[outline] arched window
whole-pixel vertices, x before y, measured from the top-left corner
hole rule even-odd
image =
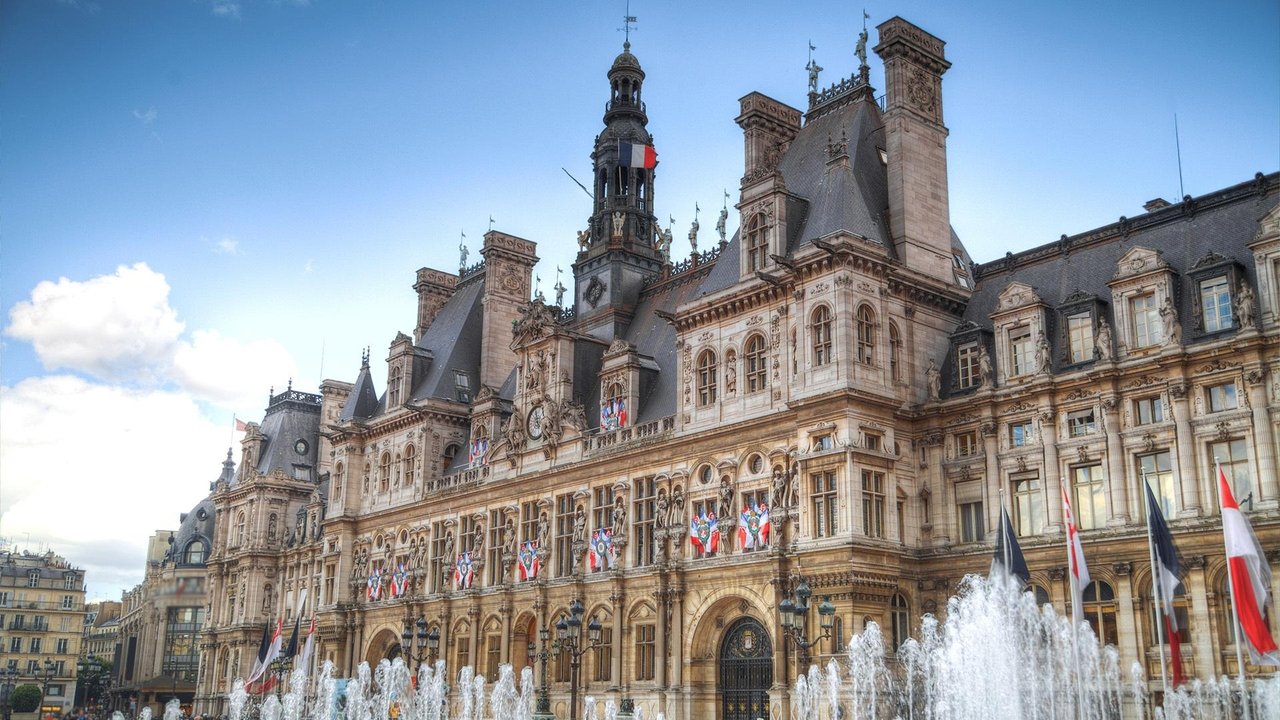
[[[236,546],[244,545],[246,533],[246,515],[244,511],[238,512],[236,528]]]
[[[820,305],[812,312],[810,326],[813,351],[813,366],[820,366],[828,364],[832,359],[832,323],[831,312],[828,306]]]
[[[449,443],[444,449],[442,453],[442,470],[450,467],[460,448],[458,444],[454,443]]]
[[[891,604],[892,647],[896,650],[908,639],[910,631],[908,604],[906,598],[899,593],[892,596]]]
[[[620,383],[610,383],[601,404],[601,430],[613,430],[627,425],[627,410],[622,393],[622,387]]]
[[[403,482],[407,485],[411,485],[414,481],[416,470],[416,447],[412,444],[408,444],[404,450],[402,463],[403,467]]]
[[[865,364],[874,364],[875,338],[875,314],[869,306],[863,305],[857,311],[856,329],[857,333],[856,358],[858,362]]]
[[[767,230],[763,214],[755,214],[749,219],[746,233],[747,259],[748,271],[753,273],[766,267],[768,259]]]
[[[744,367],[748,394],[766,389],[767,384],[767,368],[766,345],[764,336],[760,334],[754,334],[748,338],[743,348]]]
[[[401,405],[402,369],[399,365],[395,365],[390,370],[388,380],[388,408]]]
[[[715,352],[711,350],[705,350],[698,356],[697,365],[698,397],[697,406],[707,406],[717,401],[717,360]]]
[[[1097,580],[1090,583],[1084,590],[1082,607],[1084,617],[1091,626],[1095,634],[1102,643],[1114,645],[1118,642],[1116,619],[1117,604],[1115,598],[1114,589],[1107,582]]]
[[[382,492],[387,492],[390,486],[391,464],[391,454],[385,451],[381,457],[380,465],[379,480],[380,485],[379,490]]]
[[[893,380],[900,380],[900,359],[902,342],[898,328],[894,323],[889,322],[889,355],[890,375]]]
[[[202,541],[197,539],[192,541],[187,547],[184,554],[183,562],[187,564],[201,564],[205,561],[206,549],[205,545]]]
[[[345,481],[345,466],[343,462],[339,461],[335,465],[333,476],[333,482],[331,486],[331,499],[336,501],[342,498]]]
[[[1048,591],[1042,586],[1035,584],[1030,584],[1027,589],[1033,593],[1037,606],[1042,606],[1051,604],[1051,598]]]

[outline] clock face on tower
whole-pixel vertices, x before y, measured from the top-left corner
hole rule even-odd
[[[527,422],[527,430],[529,437],[536,440],[542,436],[542,421],[544,414],[544,410],[542,406],[538,406],[529,411]]]

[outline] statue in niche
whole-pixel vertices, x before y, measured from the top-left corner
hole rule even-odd
[[[273,587],[271,584],[267,584],[264,588],[264,595],[262,607],[262,612],[269,615],[272,611],[274,607],[274,598]]]
[[[658,529],[663,529],[667,527],[670,503],[667,493],[665,489],[659,489],[655,503],[655,511],[654,518],[655,524]]]
[[[482,525],[477,523],[473,529],[472,538],[472,550],[473,556],[477,558],[481,556],[483,552],[485,539]]]
[[[622,237],[625,220],[625,214],[620,211],[615,211],[612,215],[612,219],[613,237],[618,238]]]
[[[443,557],[446,559],[446,563],[451,563],[454,559],[454,539],[452,531],[448,531],[445,536]]]
[[[626,510],[624,498],[619,494],[615,499],[615,503],[612,512],[612,528],[615,534],[625,532],[626,514]]]
[[[1049,374],[1051,371],[1051,350],[1047,339],[1042,330],[1037,333],[1036,347],[1034,357],[1034,363],[1039,374]]]
[[[1239,283],[1235,301],[1235,312],[1242,329],[1248,329],[1254,327],[1254,294],[1249,284],[1242,278]]]
[[[277,537],[278,528],[277,515],[271,514],[269,518],[268,527],[268,540],[274,542]]]
[[[586,533],[585,529],[586,523],[586,517],[584,509],[582,505],[578,505],[573,520],[573,533],[572,538],[575,543],[581,543],[586,541]]]
[[[717,512],[718,517],[722,519],[733,519],[733,510],[734,490],[727,475],[721,481],[719,491],[719,500]]]
[[[540,513],[537,525],[536,537],[539,550],[546,548],[549,534],[549,520],[546,511]]]
[[[983,387],[990,388],[994,386],[994,374],[992,361],[984,343],[979,343],[978,352],[978,369],[980,382]]]
[[[1102,361],[1109,361],[1113,359],[1113,354],[1111,330],[1105,319],[1100,318],[1095,338],[1095,351],[1098,359]]]
[[[670,513],[668,520],[668,527],[679,528],[683,526],[685,517],[684,510],[685,498],[681,488],[677,487],[672,491]]]
[[[926,373],[929,399],[933,401],[939,401],[941,384],[940,379],[940,372],[934,361],[930,358]]]
[[[727,395],[732,395],[736,393],[736,361],[737,359],[736,354],[731,350],[726,353],[725,364],[725,389]]]
[[[1166,343],[1169,345],[1181,345],[1181,327],[1176,308],[1170,295],[1166,295],[1163,300],[1159,310],[1159,314],[1162,320],[1163,331]]]
[[[517,549],[517,536],[515,524],[512,518],[508,515],[503,528],[503,540],[504,552],[508,554],[514,554]]]

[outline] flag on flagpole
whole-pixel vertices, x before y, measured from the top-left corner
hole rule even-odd
[[[294,667],[300,669],[310,672],[310,664],[314,651],[315,617],[313,613],[300,660]]]
[[[1013,530],[1011,522],[1005,509],[1002,504],[1000,526],[994,551],[989,577],[998,575],[1012,580],[1016,578],[1019,582],[1019,587],[1024,586],[1030,582],[1030,574],[1023,555]]]
[[[656,151],[653,146],[629,143],[618,141],[619,167],[631,167],[651,169],[656,167]]]
[[[288,642],[281,654],[281,658],[290,658],[295,657],[298,649],[298,641],[300,626],[301,614],[295,618],[295,624]]]
[[[1157,567],[1153,567],[1156,590],[1159,596],[1158,604],[1170,649],[1170,659],[1172,667],[1172,687],[1176,688],[1185,682],[1182,671],[1179,630],[1173,602],[1177,588],[1181,585],[1178,558],[1171,534],[1162,512],[1148,484],[1144,481],[1144,489],[1146,496],[1148,527]]]
[[[245,685],[250,685],[258,679],[265,670],[265,665],[264,661],[270,648],[271,642],[271,631],[270,622],[264,623],[262,636],[258,653],[255,659],[253,667]]]
[[[1232,600],[1240,629],[1253,664],[1280,666],[1280,651],[1268,627],[1265,614],[1271,582],[1271,576],[1268,562],[1248,520],[1240,510],[1225,474],[1219,465],[1217,469],[1220,494],[1225,547],[1229,565]]]
[[[1090,583],[1091,579],[1083,553],[1078,528],[1075,522],[1067,490],[1065,485],[1062,490],[1062,495],[1067,533],[1069,567],[1074,583],[1073,594],[1073,619],[1077,624],[1082,621],[1082,598],[1084,590]]]
[[[242,432],[247,430],[247,425],[248,423],[238,418],[233,416],[234,423],[234,427],[236,432]]]

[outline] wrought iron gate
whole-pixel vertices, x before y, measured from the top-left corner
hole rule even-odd
[[[768,636],[759,622],[752,618],[741,618],[731,625],[722,642],[719,658],[719,691],[721,698],[721,720],[756,720],[760,718],[769,718],[768,690],[772,683],[772,649]]]

